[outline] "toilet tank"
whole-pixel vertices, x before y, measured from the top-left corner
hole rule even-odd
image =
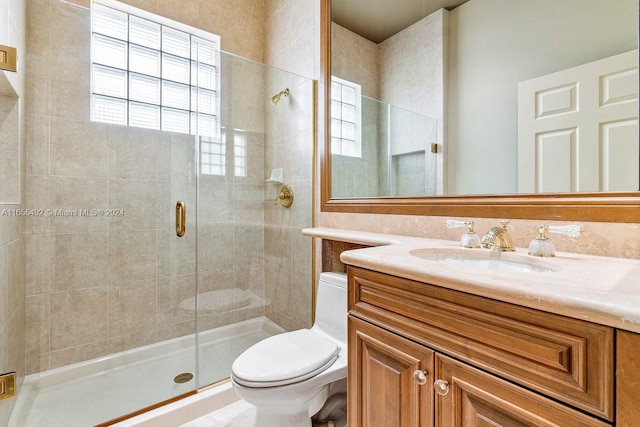
[[[331,337],[346,345],[347,325],[347,275],[344,273],[332,272],[326,272],[320,274],[316,304],[316,317],[314,325],[314,329],[318,328]]]

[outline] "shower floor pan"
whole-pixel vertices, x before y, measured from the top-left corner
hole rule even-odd
[[[195,389],[195,379],[182,384],[174,383],[174,376],[186,372],[195,373],[195,339],[192,335],[173,339],[111,355],[27,376],[21,389],[8,427],[86,427],[105,422]],[[204,386],[228,377],[233,360],[250,345],[271,336],[285,331],[267,318],[260,317],[199,333],[199,386]]]

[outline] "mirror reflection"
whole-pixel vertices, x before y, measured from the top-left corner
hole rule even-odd
[[[633,191],[639,190],[638,93],[638,1],[555,0],[482,0],[430,2],[425,0],[377,1],[332,0],[331,63],[332,78],[331,103],[331,198],[360,197]]]

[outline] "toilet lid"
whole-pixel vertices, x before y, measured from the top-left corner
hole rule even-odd
[[[340,349],[335,343],[308,329],[303,329],[276,335],[259,342],[248,349],[235,360],[232,366],[232,378],[239,384],[251,387],[269,387],[289,384],[301,381],[316,375],[325,370],[337,359]]]

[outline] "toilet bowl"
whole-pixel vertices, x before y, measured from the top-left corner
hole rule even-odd
[[[268,338],[254,345],[241,354],[232,365],[231,381],[237,394],[243,399],[257,408],[254,427],[310,427],[312,416],[321,409],[328,397],[334,393],[346,377],[346,326],[347,312],[346,275],[342,273],[322,273],[320,277],[316,302],[316,320],[312,328],[288,332]]]

